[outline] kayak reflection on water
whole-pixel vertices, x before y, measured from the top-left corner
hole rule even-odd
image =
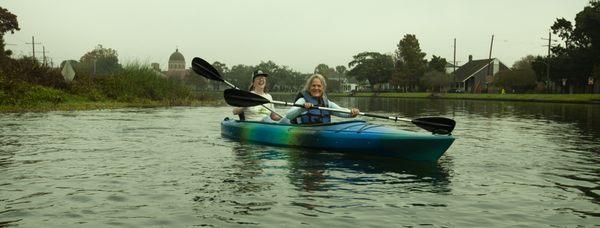
[[[394,188],[396,192],[411,191],[405,185],[417,186],[423,191],[439,193],[452,191],[449,187],[450,179],[449,171],[452,166],[452,159],[448,156],[438,162],[424,162],[365,156],[297,148],[273,148],[263,149],[259,146],[250,144],[241,144],[233,148],[233,152],[245,167],[239,167],[243,172],[254,176],[267,175],[274,170],[287,172],[290,183],[298,190],[305,192],[313,192],[343,190],[346,185],[354,186],[369,185],[373,187]]]

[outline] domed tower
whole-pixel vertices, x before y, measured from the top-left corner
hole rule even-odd
[[[183,55],[179,52],[177,47],[175,52],[171,54],[171,55],[169,59],[168,64],[167,76],[170,78],[177,78],[182,80],[187,76],[187,72],[185,68],[185,59]]]

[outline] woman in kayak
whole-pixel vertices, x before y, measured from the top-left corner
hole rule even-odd
[[[236,107],[232,110],[234,115],[239,115],[241,120],[253,121],[274,122],[278,121],[282,118],[271,111],[275,108],[272,103],[248,107]],[[260,70],[255,70],[252,75],[252,83],[249,89],[250,92],[257,94],[267,99],[272,101],[272,96],[268,93],[266,88],[267,78],[268,74]]]
[[[305,108],[293,107],[286,112],[286,118],[292,121],[292,123],[301,124],[330,123],[331,121],[331,115],[347,118],[356,117],[359,113],[359,109],[355,108],[350,109],[351,114],[323,110],[312,108],[315,107],[326,107],[336,109],[343,109],[343,108],[328,100],[325,94],[326,88],[326,80],[321,74],[315,74],[309,77],[302,91],[299,95],[299,98],[296,99],[295,104],[303,105]]]

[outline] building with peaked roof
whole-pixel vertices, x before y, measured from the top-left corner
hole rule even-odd
[[[347,92],[356,91],[357,89],[359,84],[357,80],[353,77],[344,77],[341,82],[340,86],[340,90],[343,92]]]
[[[469,61],[456,70],[454,77],[455,88],[461,91],[474,93],[486,92],[488,88],[492,86],[493,78],[499,71],[510,70],[507,66],[497,59],[495,58],[491,59],[487,59],[473,60],[471,55],[469,55]]]

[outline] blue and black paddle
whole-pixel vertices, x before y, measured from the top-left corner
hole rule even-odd
[[[376,114],[359,112],[359,115],[398,121],[410,122],[422,128],[435,134],[451,134],[455,126],[456,122],[451,119],[443,117],[426,117],[411,119],[394,116],[385,116]],[[225,101],[230,105],[238,107],[247,107],[261,105],[270,103],[289,106],[304,107],[303,105],[280,101],[271,101],[259,95],[247,91],[231,89],[226,89],[224,92]],[[314,106],[314,108],[324,110],[351,114],[351,111],[347,109],[335,109],[331,108]]]

